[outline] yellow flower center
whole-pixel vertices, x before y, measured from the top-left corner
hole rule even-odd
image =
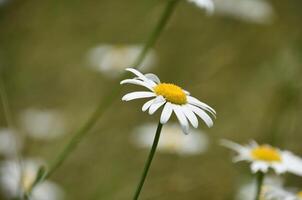
[[[154,89],[155,93],[162,96],[169,102],[180,105],[185,104],[187,103],[187,99],[186,95],[183,90],[179,86],[169,83],[160,83],[162,84],[158,84]]]
[[[281,162],[281,156],[278,150],[274,148],[267,145],[262,145],[258,147],[257,147],[251,151],[251,154],[254,159],[269,162]]]
[[[301,200],[302,198],[302,191],[301,191],[297,193],[297,195]]]

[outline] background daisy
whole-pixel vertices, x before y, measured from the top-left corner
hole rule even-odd
[[[35,180],[39,168],[43,162],[35,159],[30,159],[23,161],[21,167],[18,162],[13,160],[1,163],[0,170],[1,175],[0,180],[2,190],[7,198],[17,198],[21,195],[28,191]],[[33,189],[31,197],[32,200],[63,200],[63,192],[61,188],[54,183],[50,181],[45,181],[39,184]]]
[[[139,44],[135,45],[118,45],[106,44],[102,44],[95,47],[88,51],[88,60],[91,67],[109,77],[115,78],[116,77],[124,72],[124,69],[130,66],[134,63],[142,49],[144,46]],[[155,50],[150,50],[142,63],[139,68],[142,70],[146,70],[151,68],[156,63],[157,59],[156,55]]]
[[[158,146],[158,152],[166,153],[183,155],[185,156],[201,154],[205,152],[208,148],[209,143],[209,139],[207,135],[202,132],[203,131],[195,130],[191,131],[189,135],[183,135],[177,124],[166,124],[163,128],[160,140]],[[154,136],[154,131],[156,128],[156,124],[149,123],[151,124],[145,124],[136,128],[131,138],[131,142],[135,142],[133,143],[138,147],[150,149],[152,145],[153,140]]]

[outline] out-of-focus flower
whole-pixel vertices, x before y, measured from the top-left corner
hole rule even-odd
[[[212,0],[188,0],[188,1],[193,3],[199,7],[206,10],[209,14],[213,13],[214,9],[214,4]]]
[[[49,140],[54,139],[60,136],[65,133],[66,129],[65,122],[64,118],[60,112],[55,110],[47,110],[31,109],[27,109],[20,114],[20,123],[22,127],[28,135],[28,136],[36,139],[45,140]]]
[[[178,86],[170,83],[161,83],[159,78],[154,74],[143,74],[137,70],[131,68],[127,68],[127,70],[138,76],[132,79],[128,79],[121,81],[121,84],[130,84],[139,85],[145,87],[151,91],[144,91],[132,92],[125,95],[122,98],[123,101],[128,101],[136,99],[147,98],[153,97],[143,105],[142,110],[145,111],[149,109],[149,115],[153,114],[162,106],[164,107],[160,118],[160,123],[165,124],[170,118],[173,112],[175,113],[181,126],[184,133],[187,134],[189,131],[189,121],[195,129],[198,127],[198,120],[196,116],[198,116],[210,127],[214,124],[211,118],[205,111],[210,112],[214,117],[216,113],[215,110],[206,104],[191,96],[190,97],[190,93],[184,90]]]
[[[181,155],[194,155],[204,153],[208,149],[209,141],[207,136],[203,132],[195,130],[191,131],[189,135],[184,135],[178,127],[177,124],[170,124],[172,125],[167,125],[163,127],[160,141],[157,148],[159,152],[168,153],[173,153]],[[134,131],[132,142],[133,140],[137,146],[143,148],[147,148],[149,149],[152,145],[154,137],[154,129],[156,129],[157,124],[146,124],[139,127]]]
[[[274,170],[278,174],[288,172],[301,176],[302,176],[302,159],[296,156],[288,151],[282,151],[276,148],[269,145],[259,145],[254,141],[247,145],[243,146],[228,140],[223,140],[222,143],[225,146],[237,152],[239,154],[234,158],[234,162],[243,161],[247,161],[251,163],[251,169],[253,173],[259,172],[267,173],[270,168]]]
[[[0,171],[1,176],[0,181],[4,195],[8,198],[17,198],[28,192],[35,180],[39,169],[42,163],[41,161],[31,159],[23,161],[21,165],[16,161],[6,161],[1,164]],[[63,199],[63,192],[59,186],[52,182],[48,181],[44,181],[44,182],[36,185],[33,189],[31,195],[31,200],[59,200]]]
[[[22,142],[21,140],[13,130],[9,129],[0,129],[0,154],[4,156],[9,157],[14,156],[22,147]]]
[[[256,189],[256,185],[255,180],[253,180],[241,185],[236,196],[236,200],[253,200],[255,199]],[[282,186],[283,182],[283,181],[280,177],[274,176],[268,176],[264,181],[264,183],[262,187],[263,189],[262,188],[261,200],[267,200],[264,196],[266,189],[267,188],[272,186],[277,187],[278,187]]]
[[[264,193],[265,200],[302,200],[302,192],[295,192],[295,189],[291,190],[283,188],[285,187],[279,186],[268,186],[270,187],[266,187]]]
[[[88,59],[91,66],[94,69],[105,74],[110,77],[115,77],[119,75],[124,72],[124,69],[134,64],[135,61],[139,55],[143,48],[143,45],[116,45],[104,44],[96,47],[90,50],[88,54]],[[154,65],[156,61],[156,54],[154,50],[150,50],[146,56],[139,68],[144,70],[148,69]]]
[[[226,16],[230,16],[244,21],[256,23],[261,24],[267,24],[272,23],[274,16],[274,11],[270,3],[265,0],[214,0],[215,9],[215,13],[218,14]]]

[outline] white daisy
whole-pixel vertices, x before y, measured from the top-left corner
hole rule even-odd
[[[31,187],[36,178],[39,168],[41,165],[41,161],[33,160],[29,159],[22,162],[22,166],[21,168],[17,161],[6,161],[0,165],[0,180],[1,186],[5,196],[8,198],[17,198],[21,196],[27,192]],[[59,200],[63,199],[63,193],[61,189],[57,185],[52,182],[48,181],[43,181],[45,182],[37,184],[32,191],[31,200]]]
[[[207,125],[209,127],[213,126],[213,121],[207,112],[211,113],[214,117],[216,114],[215,110],[206,104],[191,96],[189,93],[178,86],[170,83],[161,83],[159,78],[154,74],[143,74],[137,70],[132,68],[125,69],[138,76],[132,79],[128,79],[121,81],[121,84],[131,84],[143,86],[151,91],[144,91],[132,92],[125,95],[122,98],[123,101],[128,101],[136,99],[147,98],[153,98],[149,100],[143,105],[142,110],[145,111],[149,110],[149,114],[154,114],[162,105],[163,108],[160,119],[160,124],[165,124],[170,118],[173,112],[175,113],[178,119],[184,133],[187,134],[189,131],[189,121],[194,128],[198,128],[198,120],[196,115],[200,117]]]
[[[44,140],[51,140],[56,138],[60,136],[66,132],[66,129],[65,122],[64,118],[60,112],[56,110],[50,110],[44,109],[46,110],[31,108],[25,110],[21,113],[19,117],[20,119],[20,124],[21,126],[25,131],[27,135],[35,139]]]
[[[239,154],[234,158],[234,162],[243,161],[247,161],[251,163],[251,169],[254,174],[259,171],[265,173],[271,168],[278,174],[286,172],[290,172],[297,175],[302,176],[302,159],[296,156],[288,151],[283,151],[277,148],[273,147],[269,145],[259,145],[253,141],[249,144],[244,146],[227,140],[223,140],[222,143],[225,146],[237,152]]]
[[[261,24],[268,24],[272,22],[275,14],[273,9],[270,3],[265,0],[212,0],[214,1],[215,9],[215,14],[226,16],[229,16],[243,21]]]
[[[181,155],[194,155],[204,153],[208,149],[209,141],[207,135],[200,131],[191,131],[189,135],[185,136],[184,134],[181,134],[181,130],[178,128],[177,124],[170,124],[172,125],[167,125],[163,127],[160,141],[157,148],[159,152],[168,153],[173,153]],[[156,129],[157,124],[146,124],[137,128],[134,132],[132,141],[139,147],[144,148],[148,148],[152,146],[154,135],[154,129]]]
[[[88,60],[91,66],[94,69],[108,76],[113,78],[118,76],[118,75],[122,74],[126,67],[132,66],[142,50],[143,45],[119,45],[103,44],[91,49],[88,53]],[[140,66],[140,69],[146,70],[153,66],[156,62],[157,58],[155,51],[151,49],[146,56],[144,60]]]
[[[20,151],[23,145],[22,144],[21,138],[18,137],[18,136],[13,130],[4,128],[5,129],[0,129],[0,154],[4,156],[9,157],[16,155],[17,152]]]
[[[206,10],[209,14],[213,13],[214,9],[214,4],[212,0],[188,0],[188,1],[193,3],[199,7]]]
[[[300,192],[295,192],[295,190],[293,190],[285,189],[284,187],[280,186],[270,186],[265,188],[264,194],[265,200],[302,200],[302,191]]]

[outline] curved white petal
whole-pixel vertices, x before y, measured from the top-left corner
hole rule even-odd
[[[129,93],[123,96],[122,99],[124,101],[128,101],[136,99],[145,98],[153,97],[157,95],[156,94],[152,92],[138,91],[140,92],[135,92]]]
[[[189,125],[186,117],[179,105],[173,105],[173,109],[178,119],[184,133],[187,134],[188,134],[189,130]]]
[[[140,79],[150,84],[151,85],[153,86],[151,87],[156,87],[154,86],[158,85],[146,77],[142,73],[137,70],[133,68],[128,68],[125,70],[132,72],[134,74]]]
[[[148,79],[153,81],[154,82],[158,84],[161,83],[161,82],[158,76],[152,73],[145,74],[145,77],[148,78]]]
[[[154,98],[150,100],[145,103],[142,107],[142,111],[144,112],[149,109],[149,108],[155,100],[157,98]]]
[[[173,110],[172,106],[170,102],[167,102],[164,107],[160,118],[160,123],[163,124],[167,123],[167,122],[170,118]]]
[[[121,80],[120,84],[132,84],[136,85],[143,86],[151,90],[152,91],[154,91],[153,87],[152,86],[152,85],[147,82],[142,81],[137,79],[126,79],[122,81]]]
[[[198,120],[193,111],[186,105],[182,106],[181,107],[183,111],[183,112],[194,128],[197,128],[198,126]]]
[[[195,113],[205,122],[208,127],[212,127],[213,126],[213,122],[212,120],[206,112],[199,108],[195,106],[188,104],[187,106]]]
[[[155,100],[151,105],[149,109],[149,114],[151,115],[155,113],[166,101],[162,96],[158,96]]]
[[[216,116],[216,111],[208,105],[200,101],[194,97],[190,96],[187,96],[188,102],[193,105],[197,106],[209,112],[214,116]]]

